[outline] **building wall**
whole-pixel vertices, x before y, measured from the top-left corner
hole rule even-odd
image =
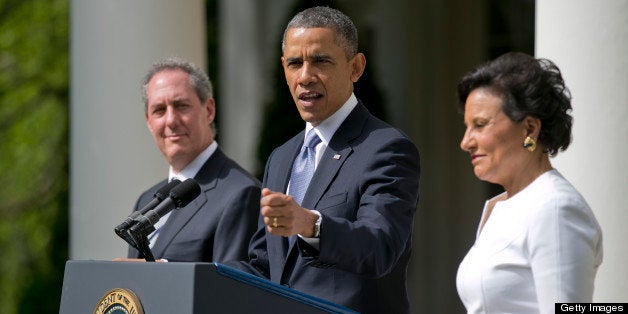
[[[553,0],[538,0],[537,4],[536,45],[536,56],[551,59],[558,65],[571,92],[574,122],[572,143],[566,152],[558,155],[552,163],[581,192],[593,210],[602,228],[604,247],[604,260],[598,272],[593,300],[600,302],[625,302],[628,298],[628,273],[625,268],[628,263],[628,227],[628,212],[625,207],[628,202],[628,169],[623,158],[628,154],[627,140],[628,136],[628,45],[628,2],[621,0],[612,0],[597,2],[583,0],[571,1],[567,7],[563,1]]]

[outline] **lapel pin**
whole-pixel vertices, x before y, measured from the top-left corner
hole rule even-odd
[[[340,154],[335,154],[333,157],[333,159],[338,160],[342,157],[341,156]]]

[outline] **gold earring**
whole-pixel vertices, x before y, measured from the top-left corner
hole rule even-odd
[[[529,151],[532,152],[536,149],[536,142],[534,139],[529,136],[525,138],[524,142],[523,147]]]

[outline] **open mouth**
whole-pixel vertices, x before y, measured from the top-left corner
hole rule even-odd
[[[307,93],[303,93],[299,94],[298,99],[305,102],[310,102],[314,101],[323,97],[323,95],[319,93],[315,92],[305,92]]]

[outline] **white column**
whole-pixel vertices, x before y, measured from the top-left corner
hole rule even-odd
[[[71,2],[71,130],[70,257],[74,259],[109,259],[126,255],[127,244],[113,233],[113,228],[129,214],[139,194],[152,185],[167,176],[167,164],[157,148],[146,126],[141,98],[141,78],[154,60],[168,56],[177,56],[193,61],[203,68],[206,63],[206,47],[204,2],[200,0],[177,1],[151,0],[124,1],[120,0],[94,1],[80,1]]]
[[[244,168],[251,172],[255,171],[258,166],[256,162],[256,151],[264,101],[267,93],[263,91],[264,83],[261,79],[263,66],[266,62],[260,48],[258,21],[258,0],[231,0],[219,2],[219,29],[221,33],[219,47],[221,61],[219,67],[221,89],[217,101],[217,110],[222,122],[218,127],[222,146],[226,153]]]
[[[219,71],[220,88],[217,98],[217,108],[221,123],[217,126],[220,137],[220,143],[227,154],[249,172],[254,173],[258,170],[263,169],[265,161],[257,161],[257,153],[265,106],[274,96],[274,88],[288,88],[285,84],[273,85],[275,70],[280,64],[281,48],[277,41],[283,34],[283,29],[290,19],[289,12],[294,0],[220,0],[219,5],[219,24],[220,40],[218,49],[220,58]],[[281,82],[285,82],[282,75]]]
[[[628,167],[624,158],[628,155],[628,35],[628,1],[620,0],[589,1],[585,0],[562,1],[558,0],[537,0],[536,5],[536,56],[550,59],[558,65],[571,92],[574,118],[573,142],[567,151],[559,155],[553,162],[554,166],[565,175],[584,196],[592,208],[602,227],[604,240],[604,261],[598,272],[594,296],[596,302],[626,301],[628,294],[628,207]]]

